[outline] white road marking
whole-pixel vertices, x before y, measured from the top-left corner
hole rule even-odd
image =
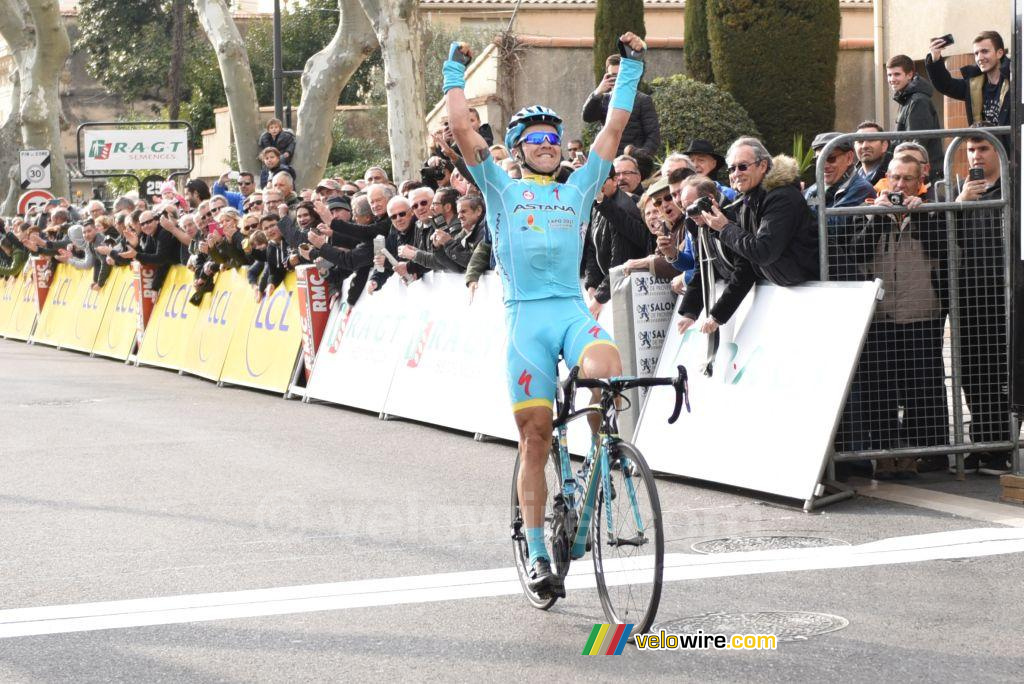
[[[16,609],[0,611],[0,638],[173,624],[394,605],[513,595],[522,591],[514,567],[495,569],[264,589]],[[703,555],[674,553],[665,555],[665,581],[675,581],[757,574],[911,563],[932,560],[1024,553],[1024,529],[1002,528],[980,528],[892,538],[859,545]],[[588,558],[574,564],[566,581],[569,591],[595,587],[591,563]],[[608,584],[617,584],[629,579],[630,568],[605,563]]]

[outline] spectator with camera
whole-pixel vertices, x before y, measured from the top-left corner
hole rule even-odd
[[[891,214],[871,215],[851,243],[850,256],[861,264],[868,279],[881,278],[885,284],[885,296],[879,303],[861,355],[860,381],[866,410],[862,411],[860,431],[871,440],[863,446],[874,449],[932,446],[948,443],[948,417],[942,356],[942,337],[947,305],[947,234],[942,219],[931,212],[907,212],[902,209],[916,209],[933,199],[924,188],[924,165],[910,155],[897,155],[889,166],[890,190],[877,198],[874,205],[900,208]],[[914,456],[876,460],[876,479],[905,479],[915,477],[918,468]]]
[[[798,165],[791,157],[779,155],[773,159],[760,141],[752,137],[741,137],[732,144],[726,156],[731,184],[744,198],[735,221],[730,220],[717,205],[705,217],[708,226],[719,233],[719,238],[725,245],[751,262],[757,275],[778,285],[791,286],[818,278],[818,231],[809,208],[800,191]]]
[[[404,245],[413,245],[415,234],[413,227],[413,214],[409,200],[400,196],[395,196],[387,203],[387,212],[392,226],[385,238],[384,247],[388,254],[400,260],[393,266],[383,253],[375,254],[373,261],[376,270],[371,277],[367,287],[370,294],[381,288],[392,274],[396,273],[408,282],[422,276],[428,269],[405,258],[397,257],[399,248]]]
[[[694,175],[684,178],[670,178],[670,189],[675,205],[683,207],[686,233],[695,247],[694,254],[687,257],[679,239],[668,234],[658,237],[658,249],[662,256],[678,270],[694,269],[694,273],[685,290],[679,311],[682,317],[678,324],[679,333],[683,333],[695,324],[703,310],[705,318],[700,331],[710,335],[730,319],[755,283],[756,277],[752,264],[717,239],[717,233],[708,229],[706,217],[715,205],[722,207],[723,196],[716,182],[704,175]],[[735,221],[734,206],[724,206],[721,211],[729,219]],[[716,296],[716,277],[726,282],[721,297]]]
[[[938,130],[942,128],[932,97],[934,90],[933,85],[916,74],[914,63],[910,57],[901,54],[890,58],[886,65],[886,75],[893,99],[900,105],[896,120],[896,131],[905,131]],[[943,143],[938,137],[918,140],[927,150],[932,172],[931,179],[942,176]]]
[[[238,183],[240,190],[244,187],[242,184],[243,180],[243,176],[237,172],[228,170],[224,172],[212,186],[212,195],[223,197],[231,207],[235,209],[241,214],[244,210],[245,201],[247,196],[243,191],[235,192],[228,190],[228,181],[234,181]],[[252,185],[250,185],[249,194],[252,195]],[[248,174],[251,183],[252,174]]]
[[[963,389],[971,415],[970,436],[972,443],[1010,441],[1007,350],[1005,276],[1005,245],[1002,209],[969,209],[958,216],[956,238],[961,251],[958,272],[958,293]],[[970,172],[955,201],[965,203],[1002,199],[1000,158],[992,142],[983,136],[967,137],[965,144]],[[980,453],[965,457],[965,469],[990,475],[999,475],[1009,472],[1009,453]]]
[[[1010,64],[1001,35],[995,31],[988,30],[980,33],[973,40],[972,49],[976,63],[960,68],[961,78],[953,78],[946,67],[942,51],[954,41],[952,35],[933,39],[930,45],[930,51],[925,60],[929,77],[936,90],[951,98],[965,102],[968,124],[980,123],[991,126],[1004,126],[1010,124]]]

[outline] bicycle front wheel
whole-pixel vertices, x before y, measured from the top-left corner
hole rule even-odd
[[[634,624],[633,634],[645,633],[654,621],[660,600],[664,562],[664,541],[661,509],[653,474],[640,453],[631,443],[621,441],[614,444],[609,455],[608,491],[603,478],[591,527],[594,536],[593,555],[597,585],[605,615],[611,623]]]

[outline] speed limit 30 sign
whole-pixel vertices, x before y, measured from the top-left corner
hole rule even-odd
[[[21,190],[40,189],[49,189],[51,185],[51,170],[50,166],[51,156],[49,150],[21,150],[20,155]]]

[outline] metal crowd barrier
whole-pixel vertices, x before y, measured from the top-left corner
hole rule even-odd
[[[1023,474],[1018,446],[1019,425],[1009,406],[1010,328],[1013,301],[1010,167],[1006,150],[997,136],[1010,135],[1009,127],[926,131],[844,134],[830,141],[817,158],[816,179],[819,188],[824,187],[824,163],[837,144],[844,141],[889,140],[891,150],[901,141],[953,137],[944,157],[944,179],[932,183],[929,202],[913,209],[866,205],[826,208],[826,192],[819,192],[816,201],[820,241],[821,280],[844,280],[882,277],[886,292],[878,307],[850,385],[829,468],[831,476],[836,463],[876,459],[876,472],[887,471],[896,480],[921,466],[942,467],[948,455],[955,455],[956,475],[962,479],[966,454],[1010,453],[1013,473]],[[953,156],[966,139],[981,137],[992,144],[1000,159],[1000,199],[954,202],[961,188],[953,177]]]

